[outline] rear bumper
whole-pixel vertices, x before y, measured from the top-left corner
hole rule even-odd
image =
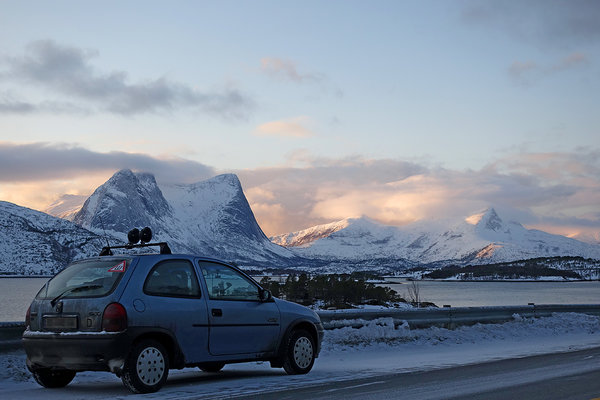
[[[23,343],[27,356],[27,365],[29,369],[44,368],[67,369],[77,371],[109,371],[119,374],[132,342],[131,338],[127,331],[112,333],[103,332],[95,333],[63,333],[37,332],[27,330],[23,335]]]

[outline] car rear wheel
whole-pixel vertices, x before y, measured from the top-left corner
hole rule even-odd
[[[288,340],[284,358],[283,367],[288,374],[306,374],[312,369],[315,359],[315,345],[313,337],[305,330],[302,329],[293,331]]]
[[[155,340],[144,340],[139,343],[132,349],[125,363],[123,371],[122,380],[125,386],[131,391],[135,393],[150,393],[158,391],[164,384],[168,378],[169,362],[168,355],[163,345]]]
[[[76,375],[76,371],[66,370],[53,370],[44,368],[42,369],[37,369],[32,372],[33,376],[37,383],[46,388],[60,388],[64,387],[70,383]]]
[[[199,365],[199,367],[202,371],[215,373],[221,371],[225,364],[223,363],[215,362],[211,362],[213,363],[204,363]]]

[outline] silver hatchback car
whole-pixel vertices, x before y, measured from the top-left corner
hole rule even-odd
[[[166,243],[159,243],[161,254],[141,255],[109,255],[115,247],[102,249],[105,255],[74,262],[48,282],[38,293],[27,312],[23,342],[27,356],[27,365],[37,382],[46,388],[65,387],[79,371],[110,371],[121,377],[125,386],[135,393],[156,392],[166,383],[169,369],[197,367],[204,371],[217,372],[226,364],[253,361],[269,361],[272,367],[283,368],[290,374],[304,374],[310,371],[319,352],[323,334],[323,327],[317,314],[306,307],[275,298],[243,271],[222,261],[193,255],[171,254]],[[126,248],[146,246],[151,244],[130,245]]]

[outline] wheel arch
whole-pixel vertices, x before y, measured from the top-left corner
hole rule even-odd
[[[167,351],[167,354],[169,358],[169,368],[180,369],[185,366],[185,359],[183,354],[175,337],[170,331],[162,329],[146,329],[136,332],[136,334],[132,342],[132,346],[134,346],[140,342],[146,340],[155,340],[162,344]]]
[[[315,345],[318,346],[318,340],[319,340],[317,328],[313,322],[307,319],[297,319],[288,325],[280,343],[277,352],[277,359],[282,360],[285,355],[286,344],[290,337],[292,332],[296,330],[303,329],[310,333],[313,339]]]

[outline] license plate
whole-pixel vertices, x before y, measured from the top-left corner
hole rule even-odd
[[[78,322],[77,321],[77,317],[73,316],[74,317],[44,317],[44,328],[54,330],[57,329],[77,329]]]

